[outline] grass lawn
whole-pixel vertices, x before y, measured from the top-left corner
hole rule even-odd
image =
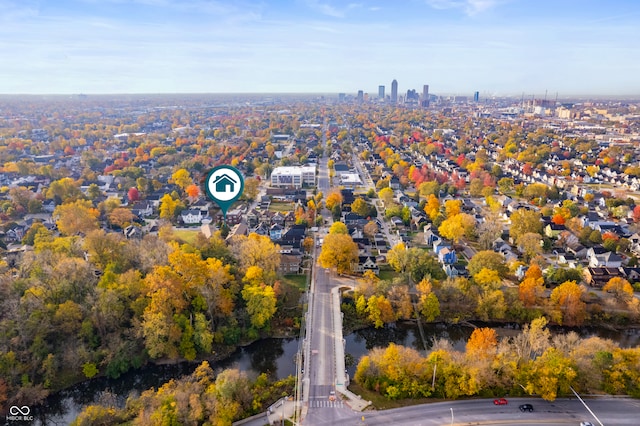
[[[353,392],[361,396],[364,400],[371,401],[374,408],[379,410],[403,407],[414,405],[437,402],[439,400],[428,398],[406,399],[390,400],[379,394],[379,393],[367,390],[354,382],[356,381],[352,381],[348,387]]]
[[[398,276],[398,273],[392,269],[389,265],[383,265],[380,267],[379,278],[382,280],[391,280],[397,276]]]
[[[189,244],[193,244],[197,235],[200,231],[200,230],[201,229],[198,228],[191,230],[179,230],[173,229],[173,233],[176,237]]]
[[[293,209],[294,204],[290,202],[272,202],[269,206],[269,211],[278,212],[285,212],[292,211]]]
[[[298,288],[302,291],[304,291],[306,287],[307,277],[307,275],[290,274],[288,275],[284,275],[283,280],[283,282],[285,282],[293,286]]]

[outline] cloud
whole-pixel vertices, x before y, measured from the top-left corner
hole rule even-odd
[[[469,16],[474,16],[497,6],[502,1],[498,0],[427,0],[427,4],[433,8],[441,10],[450,9],[457,9],[462,11]]]
[[[344,9],[339,9],[328,3],[324,2],[324,3],[319,0],[304,0],[304,3],[308,8],[324,15],[336,18],[345,18],[347,12],[353,9],[362,7],[362,4],[358,3],[351,3],[347,5]]]

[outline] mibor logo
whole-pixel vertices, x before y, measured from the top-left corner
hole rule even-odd
[[[30,407],[25,405],[26,406],[17,406],[15,405],[10,407],[9,411],[9,415],[6,416],[6,420],[14,422],[14,421],[18,421],[22,422],[27,421],[32,421],[34,416],[30,415],[31,411]]]

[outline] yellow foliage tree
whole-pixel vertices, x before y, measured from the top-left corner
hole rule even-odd
[[[335,267],[339,273],[346,273],[350,271],[353,263],[357,262],[358,258],[358,247],[350,236],[346,234],[330,234],[325,237],[320,255],[318,259],[322,268],[331,268]]]
[[[65,235],[73,235],[79,232],[86,233],[99,227],[98,221],[99,211],[92,206],[91,202],[84,200],[76,200],[75,202],[60,205],[56,207],[53,213],[53,217],[56,218],[56,224],[60,232]]]

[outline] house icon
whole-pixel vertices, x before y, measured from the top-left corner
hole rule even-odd
[[[214,181],[212,182],[215,186],[215,191],[224,193],[229,192],[234,192],[234,188],[237,183],[235,180],[226,174],[223,174],[216,177]]]

